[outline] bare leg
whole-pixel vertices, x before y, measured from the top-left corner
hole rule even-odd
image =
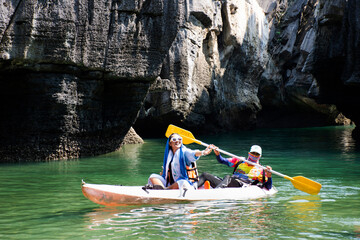
[[[154,185],[159,185],[165,188],[165,187],[161,181],[157,178],[150,178],[150,181],[154,187]]]

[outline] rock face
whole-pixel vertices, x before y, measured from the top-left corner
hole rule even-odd
[[[122,141],[122,145],[129,144],[140,144],[144,143],[143,139],[137,134],[135,130],[131,127],[130,129],[124,138],[123,143]]]
[[[346,1],[319,1],[319,12],[317,26],[316,38],[313,57],[313,72],[319,84],[319,99],[324,102],[335,104],[343,113],[354,121],[358,127],[360,124],[360,112],[358,111],[360,104],[359,92],[360,88],[360,6],[358,1],[354,0]],[[353,134],[360,139],[360,131],[357,126]]]
[[[328,77],[318,68],[324,65],[324,72],[327,64],[319,62],[331,60],[331,54],[335,54],[333,61],[337,74],[329,73],[338,80],[345,64],[336,62],[340,57],[343,61],[351,55],[353,60],[358,51],[349,55],[350,44],[356,47],[356,20],[358,9],[351,7],[351,1],[329,1],[307,0],[287,1],[265,0],[239,0],[209,1],[189,1],[186,25],[181,27],[169,52],[159,77],[150,90],[135,126],[140,134],[155,134],[158,129],[164,129],[169,122],[199,131],[213,129],[239,129],[258,127],[292,127],[319,126],[339,124],[347,124],[351,121],[344,117],[341,112],[348,116],[353,116],[336,102],[337,96],[331,96],[332,100],[324,98],[327,88],[339,89],[319,76]],[[346,52],[344,48],[337,50],[341,44],[345,44],[344,39],[331,34],[340,33],[352,36]],[[355,70],[355,63],[346,66]],[[354,90],[348,100],[356,95]],[[356,81],[349,80],[353,86]],[[352,34],[348,28],[353,28]],[[357,117],[351,117],[355,122]]]
[[[150,90],[136,125],[136,130],[147,133],[152,126],[159,126],[160,129],[165,127],[169,122],[182,124],[190,128],[198,128],[210,124],[224,129],[229,128],[243,128],[256,125],[256,114],[261,108],[260,100],[257,95],[261,74],[264,70],[269,59],[267,51],[267,44],[269,40],[269,25],[263,10],[255,0],[243,1],[236,0],[226,1],[189,1],[186,24],[180,28],[162,68],[161,74]]]
[[[180,1],[95,1],[91,0],[69,1],[46,1],[10,0],[1,2],[0,7],[0,112],[0,161],[15,161],[65,159],[97,154],[113,151],[118,148],[135,120],[150,85],[160,73],[162,63],[171,46],[180,26],[185,20],[185,5]]]
[[[135,129],[143,136],[163,135],[169,123],[176,124],[197,132],[221,129],[245,129],[259,127],[280,127],[319,126],[351,122],[345,116],[350,117],[356,124],[360,121],[358,89],[360,81],[359,6],[356,0],[204,0],[200,1],[190,0],[138,0],[132,1],[106,0],[52,1],[8,0],[0,4],[0,161],[44,160],[73,158],[113,151],[121,145],[127,132],[136,120]]]

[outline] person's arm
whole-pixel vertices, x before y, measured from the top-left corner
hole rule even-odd
[[[193,162],[197,161],[200,157],[200,156],[204,156],[209,154],[212,150],[207,148],[206,149],[202,151],[198,150],[191,150],[191,149],[184,146],[182,147],[184,152],[183,152],[185,156],[185,160],[187,165],[190,165],[191,162]]]
[[[220,152],[216,149],[218,149],[216,146],[212,145],[209,146],[213,149],[216,156],[216,158],[219,163],[224,164],[230,167],[234,167],[236,163],[235,164],[233,160],[235,160],[236,159],[232,159],[230,160],[221,156]]]
[[[231,167],[233,165],[228,159],[221,156],[221,154],[220,154],[216,156],[217,161],[222,164],[224,164]]]
[[[266,182],[264,183],[264,187],[268,189],[269,191],[272,187],[272,173],[269,171],[273,169],[269,166],[267,166],[265,171],[266,173],[267,178],[268,178]]]
[[[195,155],[196,157],[205,156],[211,153],[212,149],[209,147],[208,146],[205,150],[201,151],[197,150],[195,151]]]

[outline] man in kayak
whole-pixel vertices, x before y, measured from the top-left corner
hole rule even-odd
[[[198,160],[200,156],[208,155],[213,150],[209,147],[202,151],[196,150],[192,150],[186,147],[182,143],[182,137],[176,133],[172,133],[169,137],[167,141],[164,155],[163,166],[163,170],[160,174],[151,174],[148,181],[148,185],[154,189],[175,189],[179,188],[179,184],[183,184],[186,182],[190,183],[188,175],[186,170],[186,166],[190,166],[192,162],[194,162]]]
[[[272,175],[270,171],[272,168],[268,165],[265,170],[261,168],[250,164],[240,159],[236,158],[225,158],[221,156],[216,146],[210,145],[214,152],[219,163],[224,164],[235,169],[232,176],[228,175],[222,179],[216,176],[212,175],[208,173],[204,173],[200,175],[198,185],[199,187],[203,185],[205,181],[209,181],[212,188],[221,187],[241,187],[244,183],[253,184],[260,184],[267,189],[271,189],[272,185]],[[261,147],[257,145],[253,145],[250,149],[247,160],[254,163],[259,164],[259,161],[262,155],[262,151]]]

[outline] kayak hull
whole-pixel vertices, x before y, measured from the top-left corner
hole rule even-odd
[[[215,200],[245,200],[254,199],[271,196],[278,192],[274,186],[270,191],[256,186],[251,185],[240,188],[227,188],[205,189],[194,190],[196,189],[183,190],[176,189],[170,190],[162,190],[146,189],[144,190],[142,186],[124,186],[100,184],[90,184],[83,182],[82,189],[84,196],[93,202],[101,205],[110,206],[142,205],[149,204],[158,204],[177,203],[194,201]]]

